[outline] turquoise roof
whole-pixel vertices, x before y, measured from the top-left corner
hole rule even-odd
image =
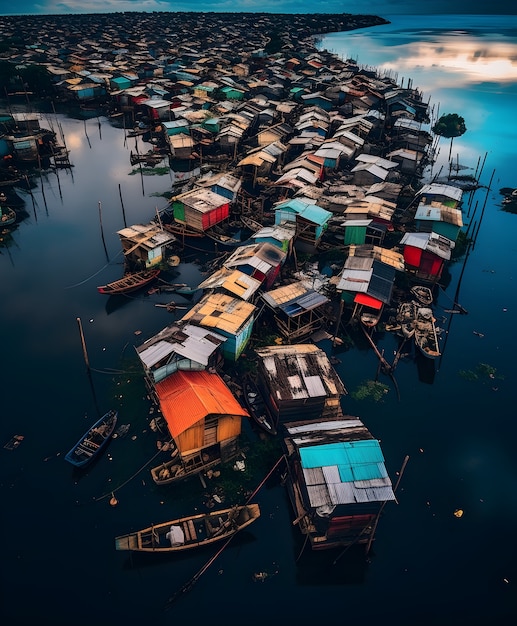
[[[301,214],[301,216],[311,222],[319,225],[323,225],[327,223],[330,219],[332,217],[332,213],[322,208],[317,205],[308,205],[305,210]]]
[[[387,477],[387,472],[384,465],[384,459],[378,440],[371,439],[351,442],[344,442],[306,447],[299,450],[303,469],[317,468],[337,465],[342,483],[364,480],[370,480]]]

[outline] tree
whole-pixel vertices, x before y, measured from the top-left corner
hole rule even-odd
[[[449,162],[451,158],[453,138],[461,136],[467,131],[464,118],[455,113],[451,114],[446,114],[441,116],[431,130],[436,134],[451,139],[449,155]]]

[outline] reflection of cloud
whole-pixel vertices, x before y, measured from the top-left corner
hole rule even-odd
[[[77,150],[77,149],[81,148],[83,142],[84,136],[79,134],[80,133],[69,133],[66,137],[66,142],[67,146],[69,149],[73,148]]]
[[[403,69],[412,69],[416,67],[429,68],[435,68],[441,72],[449,72],[457,80],[460,73],[462,83],[487,82],[517,82],[517,46],[508,44],[501,44],[487,48],[480,47],[478,42],[466,42],[463,37],[457,44],[428,43],[422,42],[404,46],[402,55],[395,60],[382,64],[382,68],[399,71]]]

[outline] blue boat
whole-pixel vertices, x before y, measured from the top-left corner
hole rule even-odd
[[[65,456],[65,460],[77,467],[84,467],[96,458],[107,445],[113,434],[117,423],[118,416],[118,412],[114,410],[110,410],[104,415],[87,431],[70,451]]]

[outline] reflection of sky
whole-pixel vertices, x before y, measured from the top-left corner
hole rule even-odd
[[[517,94],[517,17],[462,16],[460,28],[455,18],[428,18],[424,29],[417,16],[392,16],[390,25],[348,33],[333,34],[323,39],[325,47],[341,57],[351,57],[361,65],[371,66],[395,78],[398,83],[407,86],[408,81],[423,93],[423,100],[430,103],[431,115],[435,119],[442,114],[455,112],[464,117],[468,132],[462,137],[454,140],[454,153],[459,152],[463,161],[474,167],[480,155],[489,154],[492,168],[496,167],[509,186],[514,186],[515,180],[511,156],[515,151],[517,133],[513,111]],[[441,153],[446,159],[448,152],[443,143]],[[451,31],[445,28],[450,21]]]

